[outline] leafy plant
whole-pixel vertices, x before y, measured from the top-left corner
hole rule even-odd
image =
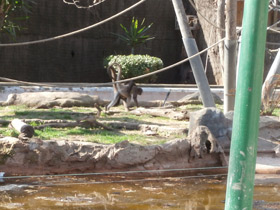
[[[105,57],[104,64],[105,68],[114,63],[119,63],[122,67],[122,75],[123,79],[129,78],[142,75],[148,73],[152,72],[159,69],[163,67],[163,63],[161,59],[156,57],[154,57],[147,55],[111,55],[106,58]],[[152,75],[152,76],[144,78],[138,81],[144,83],[153,82],[155,81],[157,77],[156,75]]]
[[[19,20],[25,20],[29,18],[28,13],[29,15],[30,11],[31,5],[35,3],[33,0],[0,0],[0,33],[5,32],[9,33],[14,39],[16,35],[16,31],[21,29],[21,28],[17,22]],[[23,14],[21,14],[17,12],[21,12]]]
[[[140,25],[138,19],[133,17],[129,29],[128,29],[122,24],[120,24],[120,25],[124,32],[124,35],[120,34],[114,34],[116,35],[123,41],[127,43],[131,48],[131,54],[134,54],[135,48],[135,47],[144,43],[150,40],[155,38],[150,36],[146,34],[147,32],[151,27],[153,23],[147,26],[144,25],[145,20],[144,18],[141,23]]]

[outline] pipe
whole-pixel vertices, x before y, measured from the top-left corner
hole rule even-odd
[[[227,184],[226,199],[225,210],[231,210],[252,209],[256,160],[259,125],[259,118],[261,99],[261,92],[263,72],[266,34],[266,30],[268,15],[268,0],[246,0],[244,9],[243,24],[241,51],[238,78],[235,106],[235,112],[233,122],[233,126]]]

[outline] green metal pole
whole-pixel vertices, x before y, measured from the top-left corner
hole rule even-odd
[[[235,104],[231,148],[230,154],[226,196],[226,202],[225,209],[228,210],[252,210],[255,173],[259,123],[259,119],[261,96],[261,91],[263,74],[266,33],[268,10],[268,0],[246,0],[244,10],[243,24],[240,61],[239,66],[237,90]]]

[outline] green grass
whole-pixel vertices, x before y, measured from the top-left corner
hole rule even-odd
[[[280,108],[275,108],[272,113],[273,116],[280,116]]]
[[[140,131],[130,131],[123,129],[124,130],[110,131],[99,128],[92,128],[88,129],[79,127],[71,128],[52,128],[48,127],[42,130],[35,130],[35,136],[43,140],[56,139],[73,140],[77,140],[108,144],[117,143],[126,140],[143,145],[156,144],[161,144],[169,140],[177,138],[185,138],[187,135],[170,135],[169,137],[163,132],[156,136],[147,136]],[[90,113],[96,113],[96,108],[81,107],[63,108],[41,109],[33,109],[23,106],[9,106],[7,107],[0,107],[0,118],[6,120],[11,120],[16,118],[23,119],[59,120],[75,120],[84,115]],[[101,123],[107,121],[117,121],[129,123],[133,123],[163,125],[168,125],[174,123],[178,123],[178,121],[170,119],[166,117],[155,117],[148,115],[142,115],[138,116],[125,112],[122,106],[118,107],[113,107],[114,115],[103,113],[101,115],[97,120]],[[3,136],[11,136],[16,137],[19,135],[14,130],[3,125],[0,129],[0,134]],[[187,105],[185,106],[177,107],[176,110],[196,111],[204,107],[201,105]],[[280,108],[275,108],[273,114],[273,115],[280,116]],[[31,122],[31,126],[37,126],[41,123]],[[223,110],[223,105],[217,105],[217,108]]]
[[[5,128],[0,128],[0,133],[2,136],[6,136],[17,137],[18,135],[19,134],[15,131],[11,129]]]
[[[65,139],[73,137],[74,141],[75,139],[77,140],[81,138],[85,141],[87,141],[97,143],[112,144],[127,140],[131,142],[142,144],[150,144],[150,143],[145,136],[144,138],[143,135],[131,134],[124,134],[119,132],[109,131],[101,129],[96,128],[96,129],[74,128],[67,128],[61,129],[46,127],[45,129],[41,130],[36,130],[35,132],[35,136],[39,138],[44,140],[59,139]],[[166,142],[162,140],[160,141],[155,141],[152,143],[162,143]]]

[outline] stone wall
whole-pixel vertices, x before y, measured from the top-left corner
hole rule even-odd
[[[120,22],[128,27],[133,16],[141,19],[146,17],[146,24],[154,23],[150,31],[151,34],[157,38],[136,49],[136,53],[143,54],[147,54],[159,57],[164,61],[165,66],[172,64],[180,59],[181,47],[182,46],[180,32],[175,30],[175,15],[171,1],[167,0],[154,0],[146,2],[138,7],[115,20],[98,27],[82,33],[62,39],[45,43],[18,47],[1,47],[0,60],[1,64],[0,75],[6,77],[22,80],[41,82],[103,82],[110,81],[103,67],[103,59],[110,54],[129,54],[130,50],[126,45],[119,40],[111,33],[121,33]],[[29,19],[24,26],[28,29],[19,32],[16,42],[43,39],[67,33],[88,26],[111,16],[137,2],[136,0],[108,0],[91,9],[78,9],[74,6],[65,4],[62,0],[56,1],[40,0],[33,8]],[[168,83],[176,83],[178,79],[178,71],[175,69],[160,74],[157,82]],[[13,42],[9,38],[1,37],[2,43]]]
[[[161,58],[166,66],[174,63],[186,57],[182,50],[182,42],[180,31],[175,29],[175,14],[171,0],[150,0],[142,4],[138,7],[122,16],[112,21],[98,27],[82,33],[62,39],[41,44],[30,45],[18,47],[0,47],[0,76],[21,80],[36,82],[74,82],[87,83],[109,82],[108,76],[104,70],[103,63],[103,59],[110,54],[130,54],[130,48],[119,40],[111,33],[121,33],[120,22],[128,27],[133,16],[140,19],[145,18],[147,24],[154,23],[150,31],[155,38],[144,45],[136,49],[136,54],[147,54]],[[29,20],[23,24],[26,29],[21,31],[18,35],[16,42],[36,40],[53,37],[86,27],[109,17],[137,2],[136,0],[107,0],[93,8],[89,9],[77,9],[75,6],[66,4],[61,0],[52,1],[44,0],[40,0],[32,9],[32,13]],[[179,66],[168,71],[158,74],[158,78],[157,83],[194,83],[194,79],[188,61],[185,65]],[[200,51],[208,46],[203,38],[211,33],[207,30],[202,33],[201,28],[193,33]],[[212,66],[208,62],[207,76],[210,84],[215,84]],[[267,54],[265,66],[265,76],[276,54]],[[187,1],[184,1],[187,14],[196,14],[195,10],[189,5]],[[279,36],[270,33],[267,39],[275,42],[279,42]],[[13,42],[10,37],[1,35],[1,43]],[[201,54],[203,63],[205,63],[207,53]],[[279,46],[267,46],[270,48],[275,48]]]

